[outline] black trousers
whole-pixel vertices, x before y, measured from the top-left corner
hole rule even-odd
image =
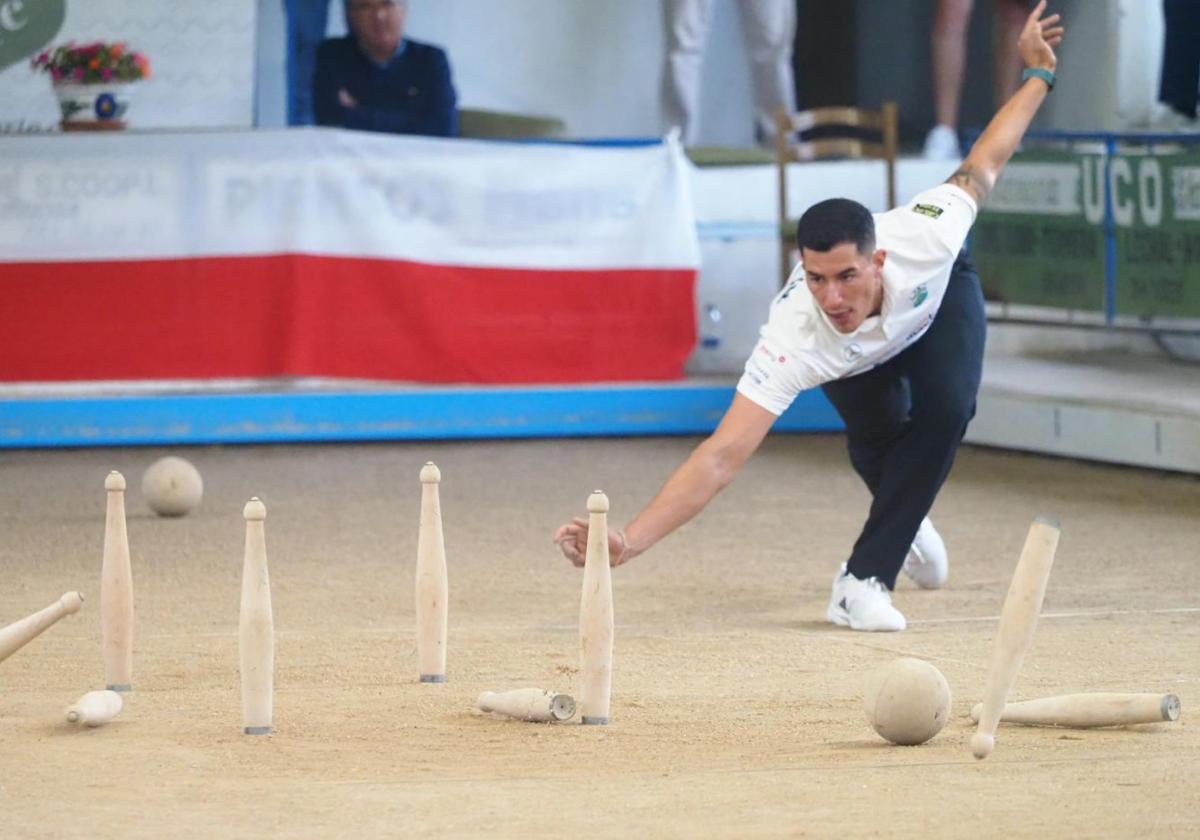
[[[822,388],[845,423],[850,461],[873,495],[869,515],[848,562],[848,572],[861,579],[873,576],[892,589],[911,543],[950,470],[968,423],[974,415],[986,336],[986,319],[980,281],[965,248],[954,264],[945,296],[933,324],[915,344],[884,364],[856,376],[828,383]]]
[[[1159,101],[1169,105],[1176,111],[1192,118],[1197,117],[1197,103],[1200,87],[1200,4],[1194,0],[1164,0],[1165,35],[1160,84]]]

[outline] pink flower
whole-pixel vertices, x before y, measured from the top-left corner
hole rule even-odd
[[[105,81],[110,81],[113,76],[113,71],[108,68],[104,68],[101,72],[102,79]]]
[[[62,71],[59,68],[55,67],[50,70],[53,82],[57,82],[62,79],[63,75]]]
[[[75,80],[80,81],[84,78],[85,71],[83,67],[76,67],[73,74]]]

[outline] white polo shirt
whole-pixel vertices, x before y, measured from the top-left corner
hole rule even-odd
[[[737,391],[778,416],[784,412],[799,392],[828,382],[862,373],[894,357],[919,339],[932,323],[944,296],[954,262],[976,216],[976,205],[972,198],[958,186],[942,184],[916,196],[910,203],[875,216],[876,247],[888,252],[882,272],[883,298],[880,315],[868,317],[853,333],[838,333],[809,291],[802,263],[797,265],[772,304],[767,323],[760,329],[760,339],[746,364]]]

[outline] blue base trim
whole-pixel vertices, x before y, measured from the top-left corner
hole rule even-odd
[[[712,431],[732,400],[733,387],[698,385],[586,386],[555,388],[436,388],[387,391],[273,393],[0,400],[0,448],[17,448],[449,439],[701,434]],[[841,420],[821,392],[805,391],[775,425],[776,431],[834,431],[842,429]]]

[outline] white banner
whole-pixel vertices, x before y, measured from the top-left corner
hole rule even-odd
[[[1015,161],[1007,166],[988,200],[987,207],[988,212],[1031,213],[1045,215],[1075,216],[1082,212],[1080,201],[1080,167],[1077,162],[1063,163],[1042,163]]]
[[[382,135],[325,129],[269,131],[0,138],[0,262],[129,259],[296,253],[391,259],[464,266],[546,268],[687,268],[699,265],[688,165],[677,143],[622,147],[495,143]]]

